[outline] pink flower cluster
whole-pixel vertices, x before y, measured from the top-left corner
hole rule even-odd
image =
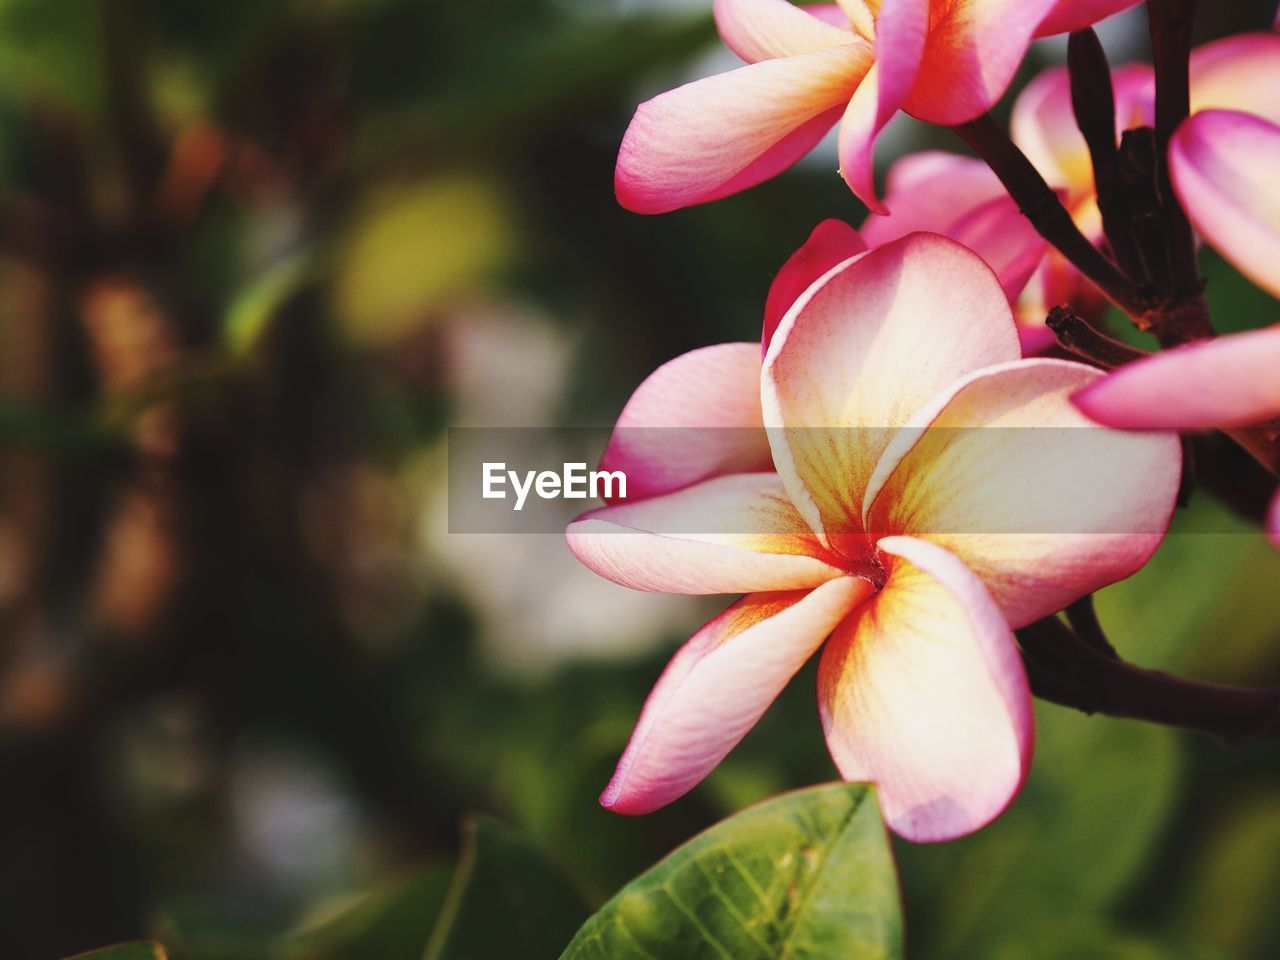
[[[1032,38],[1083,28],[1135,0],[841,0],[838,5],[799,7],[782,0],[715,0],[719,34],[749,65],[666,92],[640,107],[622,143],[615,182],[624,207],[658,213],[727,196],[783,171],[838,123],[841,174],[874,213],[859,230],[826,220],[778,273],[765,306],[762,342],[710,346],[671,360],[640,385],[619,418],[602,465],[628,474],[631,497],[580,517],[566,533],[575,556],[601,576],[639,590],[746,595],[695,633],[662,674],[601,802],[620,813],[646,813],[686,793],[727,756],[806,661],[820,649],[818,700],[826,741],[843,777],[877,783],[886,821],[898,834],[920,842],[955,838],[990,822],[1016,795],[1030,762],[1034,728],[1026,674],[1012,632],[1138,570],[1157,548],[1173,511],[1181,471],[1180,429],[1253,425],[1280,416],[1280,325],[1174,349],[1109,373],[1069,359],[1022,358],[1053,342],[1042,322],[1046,307],[1098,294],[1027,222],[996,176],[980,160],[938,152],[906,156],[891,168],[883,202],[873,189],[872,148],[877,134],[898,109],[945,126],[973,120],[1003,95]],[[1190,58],[1191,112],[1171,140],[1167,162],[1173,188],[1200,236],[1257,283],[1280,297],[1280,35],[1256,33],[1209,44]],[[1013,107],[1012,138],[1051,185],[1086,238],[1103,241],[1088,149],[1075,124],[1066,70],[1057,68],[1031,83]],[[1117,130],[1152,123],[1155,89],[1150,67],[1115,70]],[[1280,496],[1267,525],[1280,545]]]

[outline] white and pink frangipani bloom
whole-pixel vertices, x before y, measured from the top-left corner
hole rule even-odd
[[[1075,30],[1135,4],[1135,0],[842,0],[837,4],[797,7],[786,0],[715,0],[713,8],[721,39],[748,64],[730,72],[692,82],[642,104],[624,137],[614,180],[620,204],[639,213],[659,213],[718,199],[755,185],[783,171],[812,149],[837,122],[841,172],[855,194],[879,213],[885,210],[875,196],[871,149],[880,130],[900,109],[929,122],[955,125],[983,113],[1004,93],[1033,37]]]
[[[1135,572],[1152,554],[1168,523],[1178,482],[1180,450],[1173,434],[1131,434],[1092,427],[1068,400],[1101,373],[1067,360],[1022,360],[1009,304],[993,272],[971,251],[940,235],[917,233],[840,261],[800,294],[769,338],[763,365],[755,342],[709,347],[678,358],[657,371],[632,397],[623,420],[651,437],[633,447],[619,428],[606,458],[655,495],[586,513],[566,531],[571,550],[590,569],[626,587],[662,592],[747,594],[703,628],[678,652],[652,692],[602,803],[614,811],[636,814],[656,809],[692,789],[741,740],[796,672],[820,647],[819,708],[829,748],[843,778],[875,782],[890,828],[917,842],[956,838],[989,822],[1010,802],[1026,776],[1033,740],[1030,694],[1011,629],[1051,614],[1081,595]],[[670,423],[681,436],[694,424],[724,424],[733,429],[702,431],[707,451],[685,472],[662,462],[654,436]],[[804,273],[814,261],[793,258],[783,273]],[[773,470],[756,462],[768,449]]]
[[[1280,324],[1268,328],[1225,336],[1217,339],[1178,347],[1123,367],[1076,395],[1075,403],[1098,423],[1125,429],[1191,429],[1244,426],[1280,417]],[[1273,543],[1280,548],[1280,490],[1267,513],[1266,530]]]

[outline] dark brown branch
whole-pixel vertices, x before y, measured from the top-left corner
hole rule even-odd
[[[1153,129],[1144,125],[1123,131],[1118,155],[1117,172],[1121,189],[1125,195],[1130,234],[1135,238],[1143,264],[1143,272],[1160,296],[1171,298],[1173,289],[1173,269],[1168,246],[1168,231],[1158,183],[1160,162]]]
[[[1149,0],[1147,5],[1156,85],[1155,134],[1159,158],[1158,181],[1168,228],[1166,241],[1173,270],[1173,293],[1180,298],[1194,297],[1200,293],[1201,285],[1191,225],[1173,193],[1167,160],[1169,143],[1176,129],[1190,112],[1189,65],[1196,0]]]
[[[1045,700],[1093,714],[1141,720],[1208,733],[1233,743],[1255,738],[1280,738],[1280,688],[1243,688],[1194,681],[1135,666],[1111,656],[1080,639],[1064,622],[1051,616],[1017,632],[1033,694]]]
[[[1121,270],[1136,280],[1146,279],[1138,249],[1132,234],[1125,192],[1121,182],[1116,137],[1116,106],[1109,64],[1099,39],[1092,28],[1070,34],[1068,48],[1068,59],[1072,104],[1077,123],[1089,149],[1094,174],[1095,188],[1105,234]]]
[[[1142,351],[1109,337],[1097,330],[1070,308],[1062,305],[1051,308],[1045,322],[1064,349],[1104,369],[1112,369],[1150,355]]]
[[[1088,594],[1068,606],[1064,612],[1071,627],[1079,638],[1100,652],[1116,660],[1119,655],[1107,637],[1097,616],[1092,594]]]
[[[1117,305],[1136,318],[1145,316],[1151,307],[1128,278],[1081,233],[1055,192],[990,114],[984,114],[973,120],[952,128],[992,169],[1036,230]]]

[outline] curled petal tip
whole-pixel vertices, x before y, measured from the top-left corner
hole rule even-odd
[[[1169,429],[1178,430],[1247,425],[1280,414],[1280,382],[1273,374],[1280,360],[1280,325],[1178,347],[1125,366],[1072,394],[1072,402],[1089,418],[1106,426],[1139,430]]]

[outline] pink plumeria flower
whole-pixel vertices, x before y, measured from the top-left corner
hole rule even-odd
[[[1274,295],[1280,298],[1280,180],[1280,126],[1254,114],[1223,110],[1206,110],[1192,116],[1179,127],[1170,146],[1170,171],[1176,193],[1199,233],[1247,276]],[[1116,427],[1189,429],[1240,426],[1280,417],[1280,324],[1271,327],[1178,348],[1125,367],[1080,394],[1076,402],[1093,420]],[[1270,506],[1265,528],[1273,542],[1280,548],[1280,493]]]
[[[1091,162],[1087,145],[1077,126],[1071,101],[1069,74],[1065,66],[1045,70],[1016,98],[1011,118],[1011,136],[1052,187],[1056,188],[1080,229],[1097,243],[1104,233],[1096,201]],[[1273,94],[1280,86],[1280,34],[1259,32],[1232,36],[1195,48],[1190,59],[1191,112],[1228,108],[1280,123],[1280,99]],[[1042,269],[1035,275],[1019,306],[1019,315],[1042,320],[1048,306],[1090,295],[1096,305],[1103,302],[1061,256],[1051,251]],[[1116,110],[1117,136],[1128,128],[1154,124],[1155,83],[1151,66],[1133,63],[1113,70]]]
[[[930,151],[902,157],[890,168],[885,198],[890,216],[868,218],[860,229],[867,242],[876,245],[920,229],[943,233],[974,249],[995,269],[1012,301],[1026,353],[1034,354],[1055,342],[1043,320],[1051,306],[1068,301],[1080,312],[1090,314],[1105,306],[1105,300],[1066,260],[1043,241],[1020,213],[993,172],[982,161],[949,152]],[[1055,67],[1041,73],[1016,99],[1011,118],[1011,136],[1058,194],[1080,229],[1096,243],[1103,239],[1089,151],[1074,118],[1067,67]],[[1191,61],[1192,111],[1226,107],[1280,121],[1280,101],[1269,94],[1280,86],[1280,35],[1257,33],[1229,37],[1195,49]],[[1154,114],[1154,75],[1149,65],[1133,63],[1113,71],[1117,136],[1130,127],[1152,124]]]
[[[1083,230],[1100,236],[1100,217],[1096,209],[1092,169],[1088,147],[1078,128],[1071,101],[1069,74],[1065,66],[1046,69],[1021,92],[1014,104],[1010,125],[1012,138],[1051,185],[1063,191]],[[1198,47],[1192,53],[1190,63],[1191,113],[1212,109],[1228,109],[1251,113],[1280,123],[1280,103],[1272,93],[1280,84],[1280,33],[1252,33],[1233,36]],[[1112,81],[1116,99],[1117,136],[1127,129],[1154,123],[1154,72],[1148,64],[1130,64],[1113,70]]]
[[[620,204],[639,213],[660,213],[725,197],[777,175],[811,150],[838,122],[841,172],[855,194],[875,210],[884,213],[873,184],[872,146],[880,130],[901,109],[929,122],[955,125],[983,113],[1002,96],[1033,37],[1077,29],[1138,2],[1132,0],[840,0],[839,4],[799,7],[785,0],[715,0],[713,9],[721,38],[748,66],[688,84],[641,104],[626,134],[619,155],[615,183]]]
[[[995,270],[1014,308],[1025,353],[1033,355],[1056,342],[1044,321],[1049,308],[1067,301],[1086,313],[1106,302],[1061,255],[1049,247],[1019,210],[992,170],[982,160],[944,151],[927,151],[901,157],[889,170],[884,200],[890,215],[868,217],[860,229],[867,242],[877,245],[921,229],[945,234],[973,249]],[[1072,112],[1067,70],[1064,66],[1043,72],[1018,96],[1013,109],[1012,136],[1054,188],[1080,228],[1096,242],[1102,239],[1101,219],[1095,200],[1090,157]],[[1118,102],[1117,132],[1148,120],[1150,68],[1144,65],[1116,70],[1114,79]]]
[[[939,235],[914,234],[839,262],[800,294],[769,337],[763,363],[756,343],[725,344],[688,353],[657,370],[628,402],[605,460],[637,480],[649,498],[607,506],[577,519],[566,532],[571,550],[593,571],[626,587],[662,592],[747,594],[697,632],[672,660],[652,693],[601,803],[615,811],[639,815],[673,801],[701,781],[747,733],[795,673],[820,647],[819,708],[828,746],[844,779],[876,782],[887,823],[916,842],[955,838],[990,822],[1012,799],[1026,776],[1034,737],[1030,694],[1011,629],[1055,612],[1083,594],[1131,574],[1150,558],[1169,520],[1178,483],[1180,450],[1173,435],[1121,433],[1092,427],[1068,399],[1102,374],[1069,361],[1023,359],[1008,302],[992,271],[969,250]],[[667,429],[693,449],[687,428],[708,425],[731,428],[701,432],[706,447],[690,461],[664,455],[656,435]],[[815,267],[815,257],[790,262],[775,286],[780,289]],[[836,227],[826,239],[853,242]]]

